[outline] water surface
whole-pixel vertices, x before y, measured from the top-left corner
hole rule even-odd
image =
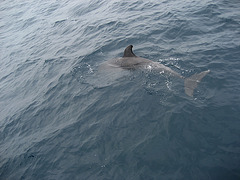
[[[212,180],[229,179],[234,180],[240,178],[240,123],[239,119],[240,105],[239,59],[240,55],[240,4],[238,0],[229,1],[225,0],[215,1],[206,0],[198,1],[133,1],[129,2],[104,0],[100,1],[25,1],[0,1],[0,148],[0,179],[145,179],[189,179]],[[110,59],[122,56],[124,48],[130,44],[134,45],[134,54],[163,64],[186,77],[208,69],[212,70],[201,82],[194,93],[193,99],[184,93],[183,81],[170,76],[149,71],[113,71],[100,73],[98,68],[100,64]]]

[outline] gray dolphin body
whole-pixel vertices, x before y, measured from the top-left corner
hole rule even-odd
[[[134,46],[130,45],[125,49],[123,57],[119,58],[113,59],[107,62],[107,66],[114,67],[112,68],[132,69],[136,69],[143,68],[152,70],[156,70],[160,72],[164,72],[182,79],[184,79],[184,86],[185,92],[187,95],[192,97],[193,95],[194,90],[197,86],[197,85],[201,80],[204,76],[210,72],[210,70],[204,71],[198,74],[195,74],[187,78],[184,77],[179,74],[168,67],[161,64],[157,62],[151,61],[151,60],[136,56],[133,52],[132,49],[133,47]]]

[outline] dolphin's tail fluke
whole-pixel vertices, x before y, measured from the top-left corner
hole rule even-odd
[[[207,75],[210,71],[211,70],[207,70],[197,74],[195,74],[185,79],[184,84],[185,93],[187,94],[187,95],[192,97],[193,95],[194,90],[197,86],[199,82],[200,82],[202,78],[206,76],[206,73]]]

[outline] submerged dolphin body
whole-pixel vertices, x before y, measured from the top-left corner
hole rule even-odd
[[[133,47],[134,46],[130,45],[125,49],[123,57],[119,58],[113,59],[107,62],[107,66],[114,67],[112,68],[132,69],[144,68],[152,70],[156,70],[162,72],[175,76],[179,78],[184,79],[184,86],[185,92],[187,95],[192,97],[193,95],[194,90],[197,86],[197,85],[201,80],[204,77],[210,72],[210,70],[204,71],[198,74],[195,74],[187,78],[184,77],[179,74],[168,67],[161,64],[157,62],[151,61],[151,60],[136,56],[133,52],[132,49]]]

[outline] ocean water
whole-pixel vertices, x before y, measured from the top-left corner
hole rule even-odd
[[[178,1],[174,0],[164,1],[122,1],[118,0],[80,1],[60,0],[62,1],[2,0],[0,4],[0,179],[15,180],[49,179],[138,180],[162,179],[167,180],[181,179],[204,180],[240,180],[240,56],[240,0],[198,0]],[[110,59],[122,56],[125,47],[132,43],[136,55],[164,64],[185,77],[210,69],[211,71],[199,84],[191,98],[184,93],[183,81],[170,76],[145,70],[130,70],[99,72],[100,64]]]

